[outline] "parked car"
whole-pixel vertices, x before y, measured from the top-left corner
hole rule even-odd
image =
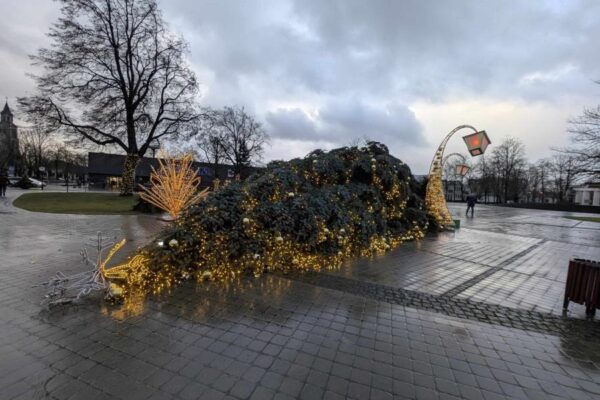
[[[10,177],[8,178],[9,182],[9,186],[14,187],[16,187],[16,185],[20,180],[22,178],[18,177]]]
[[[43,182],[33,178],[29,178],[33,186],[33,187],[40,188],[47,186],[45,185],[47,184]]]
[[[43,182],[33,178],[28,177],[29,182],[31,183],[31,187],[36,188],[41,188],[46,186],[46,183]],[[15,177],[8,177],[10,186],[14,187],[18,187],[20,186],[19,182],[23,179],[20,177]]]

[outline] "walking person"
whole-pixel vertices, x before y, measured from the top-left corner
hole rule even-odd
[[[473,217],[474,213],[474,207],[477,202],[477,197],[473,194],[469,194],[466,198],[467,205],[467,209],[466,213],[467,217],[469,213],[469,210],[471,210],[471,217]]]
[[[6,197],[6,190],[9,183],[9,181],[8,177],[5,172],[0,172],[0,197]]]

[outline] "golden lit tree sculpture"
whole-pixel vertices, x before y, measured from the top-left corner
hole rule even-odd
[[[151,188],[142,188],[140,195],[142,199],[154,205],[168,213],[172,219],[176,219],[184,209],[198,202],[207,196],[208,192],[208,188],[198,192],[201,179],[197,172],[193,167],[193,159],[192,155],[188,153],[178,157],[163,153],[158,159],[158,169],[152,168],[150,179],[151,184]]]

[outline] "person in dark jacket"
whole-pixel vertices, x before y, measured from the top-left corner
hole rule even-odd
[[[9,183],[9,181],[8,177],[4,172],[0,172],[0,197],[6,197],[6,190]]]
[[[467,217],[470,209],[471,211],[471,217],[473,217],[474,213],[474,207],[477,202],[477,197],[473,194],[469,194],[466,198],[467,205],[467,209],[466,213]]]

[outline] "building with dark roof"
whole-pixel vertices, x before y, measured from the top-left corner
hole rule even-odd
[[[112,189],[117,190],[120,183],[125,159],[125,155],[90,152],[88,155],[88,164],[87,171],[89,184],[91,188],[102,189]],[[235,178],[234,166],[229,165],[194,162],[193,165],[201,179],[200,187],[212,187],[215,179],[217,178],[222,182]],[[152,168],[159,168],[158,159],[154,158],[142,157],[136,170],[136,183],[143,185],[148,184]],[[257,170],[257,168],[251,167],[246,167],[241,170],[240,178],[244,179]]]
[[[19,170],[21,157],[20,156],[18,134],[18,128],[13,121],[13,114],[7,102],[6,101],[4,108],[0,113],[0,169],[4,169],[8,171],[9,174],[14,175]]]

